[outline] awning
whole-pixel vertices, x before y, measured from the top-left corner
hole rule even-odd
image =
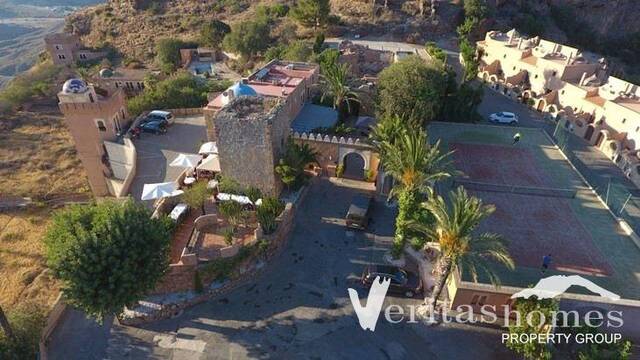
[[[202,170],[206,171],[219,172],[221,171],[220,166],[219,159],[217,155],[209,155],[208,157],[203,160],[201,164],[196,167],[197,170]]]
[[[217,142],[207,142],[203,144],[202,144],[199,150],[199,154],[204,155],[214,154],[218,154]]]

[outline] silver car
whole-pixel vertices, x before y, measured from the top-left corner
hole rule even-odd
[[[509,124],[514,125],[518,123],[518,118],[514,113],[508,112],[497,112],[499,113],[494,113],[489,116],[489,121],[493,123],[504,124]]]

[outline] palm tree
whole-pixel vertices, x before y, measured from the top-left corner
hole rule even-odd
[[[494,285],[498,286],[501,281],[491,265],[491,260],[504,264],[509,269],[514,269],[514,263],[507,250],[507,241],[498,234],[490,233],[476,234],[474,231],[482,220],[493,213],[496,208],[492,205],[484,205],[481,199],[468,195],[463,187],[459,187],[454,191],[450,193],[450,200],[448,204],[441,196],[432,196],[422,206],[435,218],[435,223],[423,223],[417,222],[410,224],[411,229],[424,236],[428,242],[437,242],[440,247],[439,268],[440,272],[433,291],[432,305],[434,310],[451,271],[457,268],[462,272],[468,272],[471,276],[473,281],[477,282],[479,269],[483,272]]]
[[[420,127],[403,132],[394,143],[386,142],[381,144],[383,156],[382,160],[385,172],[393,177],[395,181],[394,187],[389,196],[398,196],[399,213],[396,219],[396,229],[393,252],[394,257],[400,255],[405,243],[408,222],[419,213],[419,204],[422,194],[429,196],[433,193],[432,186],[437,181],[451,176],[448,158],[451,152],[441,153],[439,147],[439,141],[432,145],[428,141],[427,133]]]
[[[351,111],[351,104],[360,102],[357,93],[352,90],[348,84],[349,66],[346,64],[337,64],[335,61],[324,66],[322,70],[321,82],[323,89],[323,94],[320,101],[324,101],[325,97],[329,96],[333,98],[333,108],[337,110],[341,119],[344,117],[344,105],[349,114]]]
[[[376,126],[372,128],[369,137],[370,142],[374,147],[381,159],[386,158],[384,152],[385,148],[384,144],[395,144],[396,140],[403,134],[404,134],[409,130],[409,126],[407,124],[407,120],[399,116],[395,115],[395,116],[384,117]]]

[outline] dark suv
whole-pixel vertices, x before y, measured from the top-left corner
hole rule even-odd
[[[413,297],[418,294],[422,293],[422,282],[419,276],[416,274],[407,270],[395,266],[387,265],[382,265],[372,264],[374,265],[369,265],[364,269],[361,280],[363,285],[369,289],[378,275],[381,280],[388,277],[391,281],[389,287],[388,292],[399,294],[402,294],[407,297]]]

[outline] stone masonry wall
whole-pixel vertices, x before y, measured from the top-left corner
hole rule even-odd
[[[215,127],[219,136],[217,140],[221,170],[223,175],[234,179],[246,187],[252,186],[261,189],[263,193],[274,195],[280,194],[281,184],[274,170],[278,155],[274,147],[274,143],[280,145],[285,140],[277,141],[281,135],[281,123],[285,121],[286,117],[278,115],[282,108],[277,100],[258,97],[239,97],[216,114],[214,118]],[[276,130],[276,134],[272,134],[272,127]]]

